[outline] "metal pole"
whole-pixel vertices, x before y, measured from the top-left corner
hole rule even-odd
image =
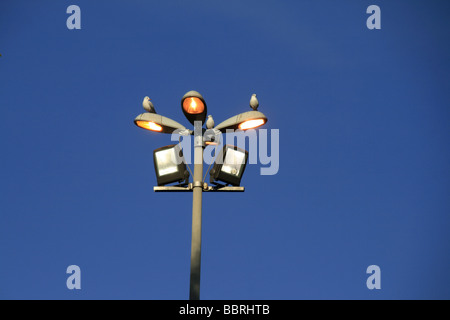
[[[190,300],[200,300],[200,276],[201,254],[201,235],[202,213],[203,169],[203,145],[202,124],[200,121],[196,121],[194,125],[194,166],[193,189],[192,226],[191,255],[190,287]]]

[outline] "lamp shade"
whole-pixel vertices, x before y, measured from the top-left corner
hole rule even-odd
[[[182,183],[183,181],[187,184],[189,178],[189,174],[186,168],[181,148],[177,145],[170,145],[153,150],[153,156],[154,164],[157,181],[158,186],[165,185],[171,183],[177,182]]]
[[[217,157],[214,166],[210,172],[210,182],[213,183],[217,181],[221,181],[234,186],[239,186],[247,163],[248,157],[248,151],[245,150],[232,145],[225,145]]]

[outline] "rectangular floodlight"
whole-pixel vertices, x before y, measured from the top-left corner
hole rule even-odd
[[[175,182],[182,183],[184,180],[187,185],[189,177],[189,174],[186,168],[182,151],[178,145],[171,145],[163,147],[154,150],[153,155],[154,164],[157,181],[158,186],[160,186]]]
[[[245,169],[248,158],[248,151],[245,150],[232,145],[225,145],[217,157],[214,165],[210,173],[210,182],[213,183],[216,181],[221,181],[234,186],[239,186],[242,177]]]

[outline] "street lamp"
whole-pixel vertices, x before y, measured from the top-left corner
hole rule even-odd
[[[227,144],[221,151],[210,174],[210,183],[215,186],[209,186],[203,180],[203,153],[206,143],[216,143],[214,135],[224,133],[228,130],[246,130],[260,127],[268,121],[263,113],[255,110],[239,114],[224,121],[217,126],[206,131],[205,138],[203,126],[206,120],[207,110],[206,102],[201,94],[196,91],[189,91],[181,98],[181,108],[188,121],[194,125],[194,132],[173,120],[155,113],[146,112],[137,116],[134,121],[138,127],[155,132],[164,133],[177,133],[181,135],[194,135],[194,165],[193,182],[189,184],[189,177],[178,145],[171,145],[154,150],[154,163],[158,186],[153,187],[155,192],[193,192],[192,220],[191,262],[190,279],[190,300],[196,300],[200,298],[201,233],[202,213],[202,195],[203,191],[214,192],[218,191],[227,192],[243,192],[245,187],[240,187],[240,183],[248,158],[248,151]],[[165,186],[178,181],[178,186]],[[228,185],[222,185],[216,181],[222,181]]]

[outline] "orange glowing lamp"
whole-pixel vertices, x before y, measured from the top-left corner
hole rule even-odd
[[[186,99],[183,101],[183,108],[187,113],[192,114],[199,114],[203,113],[205,108],[204,104],[199,98],[195,97],[191,97]]]
[[[195,91],[189,91],[182,97],[181,104],[182,110],[185,116],[189,121],[192,125],[196,121],[201,121],[202,125],[203,125],[206,119],[207,108],[206,103],[202,96],[199,92]]]
[[[155,132],[172,134],[174,131],[178,130],[182,131],[187,129],[184,126],[175,121],[171,119],[158,114],[146,112],[137,116],[134,121],[137,126],[144,129]]]
[[[248,120],[243,122],[239,124],[238,128],[241,130],[245,130],[252,129],[256,128],[265,124],[266,121],[263,119],[255,119],[251,120]]]
[[[146,121],[138,120],[137,122],[136,120],[136,125],[142,128],[152,131],[160,132],[164,129],[161,126],[155,123],[150,121]]]
[[[262,113],[258,111],[249,111],[237,115],[230,118],[224,121],[215,127],[215,129],[225,133],[229,130],[243,130],[243,131],[257,128],[267,123],[267,117]]]

